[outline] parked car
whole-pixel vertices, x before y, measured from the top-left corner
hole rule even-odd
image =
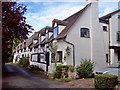
[[[120,79],[120,63],[115,63],[117,64],[112,64],[109,66],[105,68],[100,69],[95,71],[94,72],[95,76],[97,74],[110,74],[118,76]]]

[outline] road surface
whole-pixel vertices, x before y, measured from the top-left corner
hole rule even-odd
[[[5,70],[7,74],[8,75],[3,76],[2,81],[2,88],[69,88],[69,86],[64,85],[64,83],[59,82],[50,80],[48,79],[43,78],[27,69],[11,64],[6,64],[5,66]]]

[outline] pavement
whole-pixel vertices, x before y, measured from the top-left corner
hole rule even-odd
[[[69,88],[69,84],[68,86],[63,83],[55,81],[41,77],[35,73],[28,69],[20,67],[16,65],[12,64],[5,64],[5,74],[3,74],[2,79],[2,88]]]

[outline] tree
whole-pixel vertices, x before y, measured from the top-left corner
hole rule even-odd
[[[34,29],[31,28],[33,27],[28,24],[26,24],[26,17],[24,15],[25,11],[26,13],[27,7],[22,4],[18,4],[17,2],[2,2],[2,61],[3,63],[7,62],[10,56],[11,56],[13,45],[14,43],[13,42],[16,37],[17,39],[22,40],[27,39],[27,35]]]
[[[16,47],[20,42],[21,44],[21,40],[17,39],[19,38],[14,38],[13,43],[14,43],[14,47]]]
[[[55,61],[55,65],[56,67],[57,59],[57,46],[55,42],[53,43],[49,43],[49,49],[53,55],[51,58],[54,63]]]

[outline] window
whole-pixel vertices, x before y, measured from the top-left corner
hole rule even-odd
[[[108,54],[106,54],[106,63],[110,62],[108,60]]]
[[[89,38],[90,37],[89,33],[89,29],[87,28],[81,28],[81,37]]]
[[[49,33],[47,31],[46,36],[46,41],[47,41],[49,37]]]
[[[62,51],[58,51],[57,54],[57,62],[62,62]]]
[[[57,51],[57,56],[56,54],[57,62],[62,62],[62,51]],[[54,62],[55,54],[53,52],[51,55],[51,62],[54,63],[55,61]]]
[[[107,26],[103,26],[103,31],[107,31]]]
[[[26,52],[26,48],[24,48],[24,52]]]
[[[58,34],[58,26],[56,26],[53,31],[54,31],[54,38],[57,38]]]
[[[116,37],[117,35],[117,41],[120,42],[120,31],[118,31]]]
[[[51,55],[51,63],[52,63],[56,62],[54,61],[55,55],[53,52]]]
[[[118,15],[118,19],[120,19],[120,15]]]

